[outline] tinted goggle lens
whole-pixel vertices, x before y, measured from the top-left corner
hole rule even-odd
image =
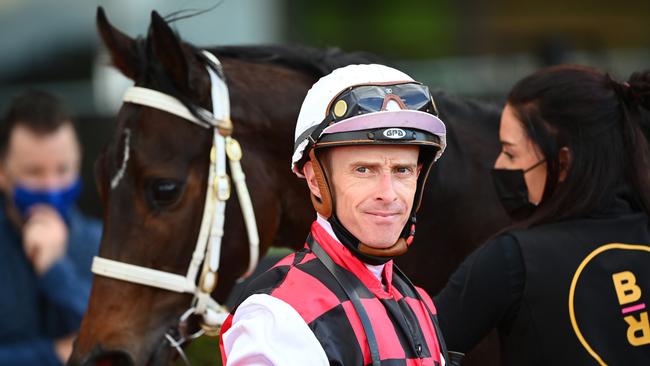
[[[411,84],[405,84],[402,88],[399,95],[402,100],[409,109],[418,110],[422,110],[431,105],[431,97],[428,88],[424,86]]]

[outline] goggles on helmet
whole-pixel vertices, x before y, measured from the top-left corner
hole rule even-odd
[[[417,110],[430,113],[438,117],[438,112],[432,98],[428,87],[418,83],[411,82],[407,83],[392,85],[362,85],[351,87],[339,94],[330,104],[328,110],[327,122],[336,122],[357,115],[385,110],[389,101],[393,100],[399,104],[402,109]]]
[[[357,85],[347,88],[332,99],[327,108],[327,114],[322,122],[303,132],[295,141],[294,152],[299,144],[308,138],[308,144],[303,151],[307,151],[315,145],[331,146],[349,141],[356,141],[361,144],[363,140],[371,140],[376,143],[395,143],[411,141],[419,141],[427,145],[431,144],[440,148],[438,135],[424,129],[420,131],[417,130],[417,117],[407,131],[401,129],[401,135],[389,135],[396,126],[391,123],[387,127],[371,126],[377,122],[377,117],[373,117],[373,122],[369,122],[367,129],[359,129],[343,131],[336,131],[335,135],[330,135],[326,132],[338,130],[338,123],[341,122],[341,126],[351,119],[357,119],[366,114],[378,112],[416,111],[424,113],[419,118],[423,118],[425,113],[438,117],[438,112],[428,87],[416,82],[405,82],[396,84]],[[398,108],[390,108],[388,104],[392,101],[398,104]],[[308,159],[305,153],[299,163],[299,167]],[[440,132],[444,134],[444,125]]]

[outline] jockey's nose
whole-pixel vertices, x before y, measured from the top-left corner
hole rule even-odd
[[[388,173],[383,173],[378,179],[376,190],[376,195],[375,199],[380,200],[387,202],[391,202],[397,200],[397,194],[395,190],[394,183],[394,178],[392,174]]]

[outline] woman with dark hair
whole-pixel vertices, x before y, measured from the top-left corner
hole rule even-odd
[[[647,134],[650,130],[650,72],[636,73],[624,84],[592,68],[577,66],[556,66],[543,69],[517,83],[512,90],[502,114],[499,136],[503,148],[495,163],[493,177],[497,192],[505,208],[516,220],[516,224],[488,241],[464,261],[435,300],[443,333],[450,351],[464,353],[470,350],[493,328],[497,328],[502,344],[502,362],[506,365],[650,365],[650,325],[648,314],[650,295],[650,235],[648,217],[650,210],[650,159]]]

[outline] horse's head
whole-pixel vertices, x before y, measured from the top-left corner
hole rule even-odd
[[[198,276],[188,275],[191,262],[196,262],[195,249],[204,214],[209,175],[219,175],[209,169],[225,164],[211,159],[215,128],[201,125],[197,110],[213,111],[211,78],[206,57],[200,50],[180,41],[162,17],[153,11],[147,38],[133,39],[111,26],[101,8],[97,12],[98,29],[116,67],[139,87],[160,92],[174,98],[176,105],[200,123],[192,123],[180,113],[154,107],[146,102],[131,101],[124,104],[118,114],[116,133],[96,163],[96,179],[103,204],[104,231],[99,256],[106,261],[94,264],[95,273],[113,273],[95,276],[89,305],[70,364],[161,364],[169,359],[171,348],[166,336],[178,332],[179,319],[190,307],[192,294],[179,292],[186,285],[176,280],[186,276],[192,287],[196,276],[199,285],[205,272],[198,257]],[[278,76],[278,70],[247,70],[224,63],[224,69],[238,75],[233,78],[231,92],[233,119],[259,119],[258,125],[269,125],[279,119],[292,120],[312,78],[293,78],[293,82],[301,85],[293,95],[288,95],[290,107],[281,106],[275,89],[286,85],[265,82],[265,78],[292,79],[292,75]],[[226,209],[226,233],[220,253],[222,259],[217,286],[212,293],[218,301],[224,301],[236,279],[246,271],[249,263],[248,241],[238,198],[232,197]],[[250,163],[257,173],[248,177],[249,181],[266,181],[265,190],[257,190],[251,194],[257,213],[266,212],[266,216],[258,219],[263,253],[272,241],[280,219],[280,205],[275,197],[284,187],[274,185],[267,175],[278,169],[288,170],[286,161],[281,161],[283,167]],[[176,290],[154,284],[174,282],[146,271],[141,273],[142,268],[158,270],[175,276]],[[247,91],[256,73],[266,88],[259,96]],[[263,130],[242,128],[241,133],[255,134],[260,146],[265,146]],[[291,130],[286,135],[286,150],[291,150]],[[259,98],[248,107],[243,97]],[[208,282],[215,282],[217,278],[210,278],[206,285],[208,294],[213,287]],[[138,283],[133,277],[146,277],[146,283]],[[115,267],[117,261],[131,266]],[[211,257],[218,263],[219,252]],[[266,95],[266,100],[259,100],[260,95]],[[130,277],[125,282],[120,275]],[[211,70],[218,71],[213,62]]]
[[[100,257],[144,267],[185,275],[192,253],[187,244],[195,240],[201,220],[202,205],[197,205],[205,195],[212,135],[209,130],[195,125],[174,114],[132,103],[125,103],[119,113],[116,134],[96,163],[96,179],[104,207],[104,233],[100,251]],[[75,362],[90,361],[89,357],[101,356],[127,363],[143,364],[150,360],[148,356],[163,357],[157,349],[168,329],[175,326],[178,313],[188,306],[191,296],[100,276],[96,276],[89,306],[76,346]],[[99,31],[116,67],[139,86],[157,90],[199,107],[211,110],[210,83],[207,73],[193,48],[180,42],[162,18],[154,11],[148,38],[133,40],[110,25],[103,11],[99,8],[97,19]]]

